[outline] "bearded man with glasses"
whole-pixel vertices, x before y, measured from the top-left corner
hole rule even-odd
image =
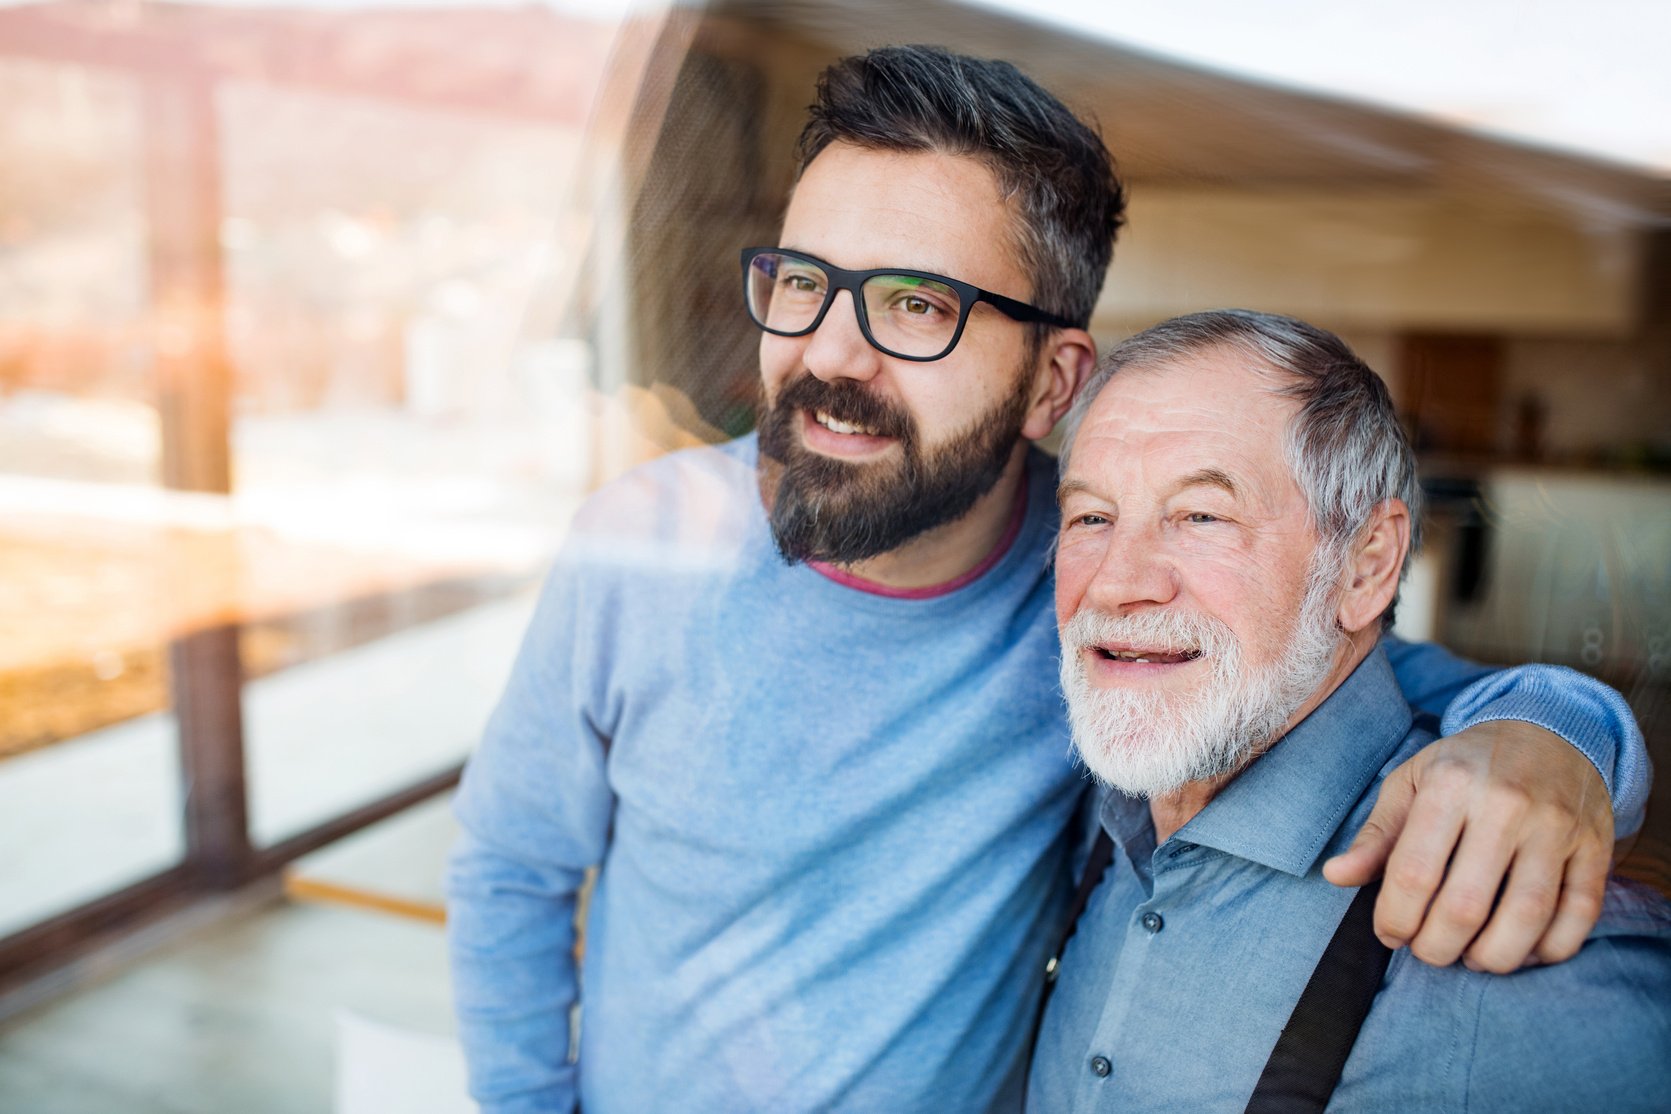
[[[760,450],[776,483],[767,503],[775,541],[785,558],[844,564],[892,550],[936,525],[958,519],[995,486],[1015,450],[1018,431],[1030,401],[1028,378],[1017,372],[1013,388],[992,411],[975,419],[962,437],[931,453],[925,449],[909,412],[844,375],[827,380],[810,374],[788,383],[760,424]],[[881,354],[905,361],[940,362],[953,352],[976,306],[984,302],[1011,320],[1073,331],[1073,321],[947,276],[893,269],[846,271],[811,256],[777,249],[753,248],[744,250],[745,301],[752,319],[769,335],[804,338],[819,328],[840,290],[849,294],[860,332]],[[866,475],[841,462],[866,448],[885,448],[897,441],[896,459]],[[803,448],[801,435],[807,414],[833,437],[808,426],[804,432],[824,449]],[[1038,356],[1030,345],[1024,364]]]
[[[761,329],[762,416],[758,436],[657,461],[599,492],[578,515],[456,804],[464,833],[448,878],[455,995],[474,1094],[487,1111],[867,1111],[1019,1110],[1032,1023],[1069,901],[1086,779],[1072,761],[1057,672],[1049,561],[1057,524],[1053,463],[1029,443],[1049,433],[1096,362],[1089,324],[1123,212],[1124,194],[1101,139],[1049,94],[1008,65],[907,46],[841,60],[824,73],[799,146],[799,175],[777,244],[743,252],[744,305]],[[1640,737],[1617,695],[1573,673],[1534,669],[1488,676],[1432,647],[1389,646],[1404,695],[1456,730],[1393,773],[1375,838],[1333,866],[1337,882],[1376,872],[1401,828],[1377,924],[1429,962],[1471,961],[1498,970],[1572,954],[1593,921],[1614,832],[1604,774],[1624,830],[1639,822],[1647,775]],[[598,866],[581,979],[572,960],[575,892],[589,867]],[[1496,892],[1511,859],[1515,868],[1491,921],[1471,912],[1470,894]]]

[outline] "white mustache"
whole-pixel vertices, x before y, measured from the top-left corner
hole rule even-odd
[[[1116,643],[1181,652],[1195,652],[1220,658],[1240,647],[1233,630],[1221,621],[1194,613],[1176,610],[1156,610],[1121,616],[1112,615],[1087,607],[1075,613],[1059,632],[1064,654],[1075,654],[1089,647],[1109,643]]]

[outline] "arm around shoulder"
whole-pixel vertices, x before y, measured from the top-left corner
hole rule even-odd
[[[1566,740],[1588,758],[1610,793],[1617,839],[1625,837],[1640,828],[1651,783],[1651,765],[1640,729],[1622,695],[1593,678],[1566,667],[1533,664],[1495,670],[1457,657],[1435,644],[1411,644],[1390,636],[1384,642],[1401,688],[1414,708],[1443,716],[1442,733],[1448,737],[1485,722],[1520,721],[1536,725]]]
[[[1437,646],[1408,644],[1390,638],[1384,641],[1405,698],[1422,710],[1444,713],[1441,737],[1386,777],[1373,811],[1349,850],[1326,865],[1326,875],[1339,885],[1361,885],[1385,870],[1385,884],[1376,904],[1375,929],[1389,946],[1409,945],[1419,959],[1443,967],[1465,956],[1477,969],[1511,972],[1530,955],[1555,963],[1575,953],[1598,915],[1614,840],[1639,826],[1648,789],[1648,761],[1640,733],[1622,697],[1598,682],[1569,669],[1533,665],[1493,672],[1456,658]]]

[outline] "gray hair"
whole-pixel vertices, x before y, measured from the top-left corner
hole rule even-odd
[[[1301,404],[1287,429],[1285,453],[1290,468],[1307,501],[1311,520],[1321,539],[1320,556],[1339,564],[1380,503],[1398,498],[1410,509],[1411,537],[1400,579],[1420,547],[1422,499],[1413,447],[1399,422],[1385,383],[1336,334],[1287,316],[1234,309],[1202,312],[1174,318],[1132,336],[1109,352],[1082,390],[1065,420],[1061,464],[1065,471],[1076,434],[1094,400],[1112,376],[1126,368],[1151,369],[1212,348],[1232,348],[1248,354],[1280,380],[1274,392]],[[1382,616],[1384,628],[1392,624],[1393,606]]]

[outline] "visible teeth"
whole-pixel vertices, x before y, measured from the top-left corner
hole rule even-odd
[[[1141,663],[1148,663],[1149,659],[1144,657],[1138,657],[1132,660],[1136,662]]]
[[[866,427],[841,421],[824,412],[820,411],[815,414],[815,421],[834,432],[842,434],[862,434],[876,437],[876,431]]]

